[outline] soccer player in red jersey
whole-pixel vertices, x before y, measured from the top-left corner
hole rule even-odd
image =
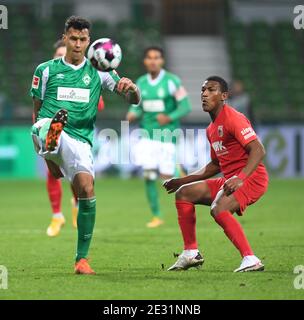
[[[199,171],[185,177],[166,181],[163,185],[169,193],[176,192],[176,206],[178,214],[178,220],[184,242],[184,250],[175,264],[168,269],[169,271],[176,270],[187,270],[188,268],[201,266],[204,260],[198,249],[196,237],[196,222],[195,205],[200,204],[211,206],[211,214],[216,222],[223,230],[226,235],[243,257],[240,267],[234,272],[255,271],[264,271],[264,265],[254,254],[241,225],[232,214],[237,213],[240,217],[244,212],[247,206],[253,204],[266,192],[268,184],[268,174],[262,161],[265,155],[264,147],[258,138],[249,121],[244,115],[225,103],[228,96],[228,86],[225,80],[217,76],[211,76],[203,83],[201,94],[202,107],[204,111],[209,113],[212,121],[207,129],[207,135],[211,148],[211,161]],[[209,179],[219,173],[223,173],[223,177]]]

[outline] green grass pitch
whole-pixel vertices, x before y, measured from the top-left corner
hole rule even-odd
[[[167,269],[174,261],[173,252],[178,252],[183,248],[177,222],[173,196],[160,189],[161,204],[166,217],[166,224],[158,229],[149,230],[144,226],[150,217],[144,193],[143,182],[138,179],[124,181],[116,179],[105,178],[96,180],[97,208],[97,218],[95,232],[90,251],[91,264],[97,273],[97,276],[79,276],[73,274],[73,265],[76,241],[76,233],[71,224],[70,201],[71,194],[67,183],[64,182],[63,208],[67,222],[58,238],[48,238],[45,233],[50,217],[50,210],[44,181],[0,181],[0,265],[5,265],[8,269],[8,290],[0,289],[0,300],[5,299],[304,299],[304,289],[295,290],[293,282],[296,276],[293,272],[295,266],[304,264],[304,243],[303,180],[272,180],[267,194],[259,202],[247,209],[245,216],[239,219],[256,253],[265,263],[266,271],[257,273],[233,274],[233,269],[238,267],[241,260],[238,253],[209,214],[208,207],[197,206],[197,231],[200,247],[205,257],[205,263],[202,269],[183,272],[168,272],[162,269],[162,263]]]

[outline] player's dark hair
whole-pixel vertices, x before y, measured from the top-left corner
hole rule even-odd
[[[161,55],[162,58],[164,58],[164,52],[163,48],[162,48],[158,46],[150,46],[146,48],[145,48],[143,56],[144,56],[144,59],[150,51],[158,51]]]
[[[221,90],[222,93],[227,92],[228,92],[228,83],[222,78],[218,76],[211,76],[206,79],[208,81],[214,81],[219,83]]]
[[[73,28],[77,30],[81,30],[86,29],[90,30],[91,26],[90,22],[87,20],[81,17],[77,16],[71,16],[66,20],[64,30],[64,34],[65,33],[71,28]]]
[[[65,47],[65,44],[63,40],[61,39],[60,39],[54,43],[53,47],[55,51],[59,48],[64,47]]]

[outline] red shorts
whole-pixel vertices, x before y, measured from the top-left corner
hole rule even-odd
[[[236,190],[233,194],[240,206],[240,208],[237,214],[242,215],[246,208],[248,206],[256,202],[260,198],[262,197],[267,190],[268,184],[268,177],[267,173],[261,173],[255,172],[246,179],[241,187]],[[206,184],[207,183],[210,190],[211,195],[211,199],[213,202],[218,192],[222,189],[224,184],[227,179],[223,177],[219,178],[211,179],[206,180]]]

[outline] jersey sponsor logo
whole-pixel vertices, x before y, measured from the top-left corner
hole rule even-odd
[[[56,76],[56,79],[64,79],[64,74],[60,73],[59,72]]]
[[[32,88],[34,89],[38,89],[40,81],[40,77],[34,75],[33,77],[32,84]]]
[[[85,84],[85,85],[89,85],[91,81],[91,77],[87,74],[85,74],[85,75],[82,79]]]
[[[66,101],[77,102],[81,103],[85,103],[89,102],[90,98],[90,89],[73,88],[65,87],[58,87],[57,94],[57,100]]]
[[[223,141],[216,141],[212,143],[212,148],[213,146],[214,151],[218,153],[218,152],[222,152],[227,150],[225,146],[223,145]]]
[[[146,112],[163,112],[165,109],[165,105],[163,100],[144,100],[143,103],[143,110]]]
[[[223,129],[223,125],[219,125],[221,126],[218,126],[218,133],[219,137],[223,137],[224,133]]]
[[[241,131],[241,133],[243,136],[245,140],[247,140],[251,137],[256,135],[252,127],[246,127],[248,128],[243,128]]]

